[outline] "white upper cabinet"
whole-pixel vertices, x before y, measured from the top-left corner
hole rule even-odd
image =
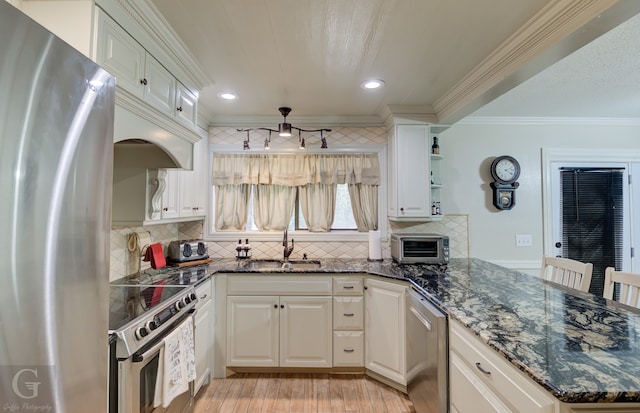
[[[178,82],[176,87],[175,108],[175,115],[178,120],[189,127],[195,127],[197,123],[197,109],[198,97],[191,91],[179,82]]]
[[[159,111],[169,119],[192,130],[196,130],[197,120],[197,93],[184,86],[162,63],[151,54],[116,22],[102,10],[98,8],[97,17],[97,28],[96,61],[117,78],[117,86]]]
[[[429,125],[397,125],[393,127],[389,137],[389,180],[388,219],[393,220],[417,221],[431,219],[430,186],[430,158]]]
[[[146,52],[143,47],[134,40],[111,19],[103,12],[99,12],[97,25],[98,29],[98,43],[96,49],[97,52],[96,61],[117,78],[117,85],[128,91],[138,98],[142,99],[144,94],[145,86],[143,81],[145,77],[145,60]]]

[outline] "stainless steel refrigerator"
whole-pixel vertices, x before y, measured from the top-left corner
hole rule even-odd
[[[0,406],[7,412],[37,411],[63,413],[107,412],[107,373],[108,289],[115,80],[101,68],[4,1],[0,0]]]

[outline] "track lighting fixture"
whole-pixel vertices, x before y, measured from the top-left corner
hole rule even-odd
[[[299,149],[306,149],[306,144],[305,139],[301,136],[302,132],[312,133],[316,132],[320,132],[321,138],[321,149],[327,149],[328,147],[324,132],[331,132],[331,129],[324,128],[311,130],[298,128],[293,126],[287,122],[287,117],[291,111],[291,108],[287,107],[280,107],[279,110],[283,117],[283,122],[278,124],[278,129],[262,128],[258,128],[236,129],[240,132],[246,132],[247,134],[246,140],[243,141],[243,150],[250,149],[249,144],[249,135],[251,131],[260,130],[264,130],[269,132],[269,137],[265,139],[264,145],[264,149],[270,149],[271,135],[272,132],[278,133],[279,137],[291,137],[294,129],[298,131],[299,143]]]

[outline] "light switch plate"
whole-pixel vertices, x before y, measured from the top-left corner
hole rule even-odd
[[[516,234],[516,247],[525,247],[532,246],[532,235],[530,234]]]

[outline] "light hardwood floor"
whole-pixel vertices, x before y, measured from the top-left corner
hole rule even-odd
[[[223,379],[215,379],[205,388],[200,391],[196,399],[194,413],[242,412],[251,413],[271,412],[282,413],[312,412],[323,413],[346,412],[383,413],[415,412],[412,404],[405,394],[363,375],[341,374],[247,373],[242,373]]]

